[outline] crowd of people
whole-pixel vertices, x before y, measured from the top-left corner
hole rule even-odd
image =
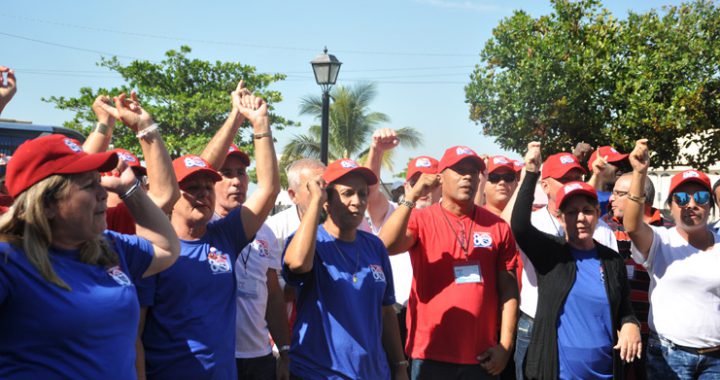
[[[294,205],[271,216],[281,185],[267,103],[240,83],[230,95],[228,116],[200,155],[184,155],[173,160],[164,144],[161,130],[134,93],[98,96],[92,107],[98,122],[83,144],[60,134],[40,137],[20,144],[7,162],[0,211],[0,378],[5,379],[597,379],[720,379],[720,237],[712,220],[720,181],[712,184],[707,174],[691,168],[672,176],[667,201],[669,219],[651,205],[656,191],[647,177],[652,142],[641,138],[630,153],[581,143],[571,152],[552,152],[543,160],[541,143],[531,142],[522,161],[479,154],[465,144],[448,148],[439,159],[424,155],[410,160],[399,200],[389,200],[380,189],[381,158],[400,143],[393,129],[375,130],[363,166],[346,157],[326,165],[308,157],[287,166],[288,194]],[[123,147],[109,150],[117,120],[136,134],[144,162]],[[0,113],[16,94],[17,82],[13,70],[0,66]],[[233,143],[245,121],[252,127],[253,158]],[[258,186],[248,195],[248,167],[254,161]]]

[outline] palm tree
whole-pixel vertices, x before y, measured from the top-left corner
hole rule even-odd
[[[338,86],[331,91],[332,100],[329,110],[329,136],[328,157],[330,161],[340,158],[351,158],[363,162],[368,152],[370,139],[374,130],[382,123],[389,122],[389,117],[383,113],[370,111],[369,104],[377,94],[375,85],[371,83],[359,83],[352,87]],[[320,158],[321,125],[314,125],[309,128],[308,134],[296,135],[284,148],[280,165],[283,168],[298,158]],[[301,99],[300,114],[314,116],[317,120],[321,120],[322,110],[322,96],[308,96]],[[410,147],[416,147],[422,143],[422,138],[420,132],[411,127],[403,127],[396,130],[401,146]],[[392,171],[392,150],[387,152],[383,158],[383,165]]]

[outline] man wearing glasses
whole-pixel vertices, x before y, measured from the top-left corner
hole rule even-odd
[[[533,212],[531,216],[531,224],[541,231],[559,237],[563,237],[565,233],[558,219],[559,214],[556,204],[556,194],[565,184],[574,181],[582,181],[582,177],[586,172],[572,153],[558,153],[548,157],[542,165],[540,186],[548,198],[548,205]],[[532,333],[538,297],[537,284],[537,277],[535,268],[525,254],[521,251],[521,259],[523,267],[521,278],[520,307],[518,322],[514,360],[516,364],[516,379],[523,379],[523,364]],[[593,236],[596,241],[617,251],[618,247],[614,233],[605,222],[599,220]]]
[[[484,188],[485,202],[484,208],[496,215],[500,216],[510,200],[517,187],[518,183],[514,165],[514,162],[506,157],[497,155],[488,158],[487,163],[488,172],[487,177],[487,181]]]

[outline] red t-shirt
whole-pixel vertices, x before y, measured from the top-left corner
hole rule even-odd
[[[457,217],[437,204],[427,208],[413,211],[408,222],[408,231],[417,236],[416,244],[409,249],[413,272],[413,278],[407,313],[408,339],[406,349],[411,358],[433,360],[461,364],[478,364],[477,356],[496,344],[499,318],[499,301],[496,275],[500,271],[512,271],[516,270],[517,250],[509,225],[500,218],[481,207],[475,207],[474,216]],[[461,267],[468,268],[479,263],[481,282],[456,283],[456,271]],[[467,256],[463,247],[467,247]]]
[[[119,203],[117,206],[108,208],[106,214],[107,229],[124,234],[132,235],[136,234],[136,229],[135,222],[127,207],[124,203]]]

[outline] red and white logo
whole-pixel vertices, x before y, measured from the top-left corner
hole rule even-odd
[[[254,240],[252,243],[253,248],[257,251],[260,257],[268,257],[269,255],[269,244],[267,241],[263,240]]]
[[[692,178],[699,178],[700,176],[696,171],[690,170],[691,171],[687,171],[682,174],[683,179]]]
[[[351,160],[342,160],[340,163],[340,164],[343,168],[350,169],[358,167],[358,164],[355,162]]]
[[[559,157],[561,164],[571,164],[576,162],[573,156],[569,155],[564,155]]]
[[[64,142],[73,152],[78,153],[82,152],[82,148],[75,143],[75,142],[68,138],[67,138],[63,140],[65,141]]]
[[[374,264],[370,264],[369,267],[373,276],[374,280],[377,282],[386,282],[386,280],[384,272],[382,266]]]
[[[230,262],[229,255],[223,253],[219,251],[215,248],[211,246],[208,256],[208,261],[211,270],[213,274],[217,274],[230,273],[232,269]]]
[[[456,148],[456,154],[459,155],[472,155],[473,153],[473,151],[469,148],[464,146],[460,146]]]
[[[424,157],[422,158],[418,158],[416,161],[415,166],[418,168],[427,168],[431,167],[431,163],[429,159]]]
[[[493,163],[496,164],[508,164],[509,162],[503,157],[496,157],[494,158],[493,159]]]
[[[205,163],[201,158],[196,156],[191,156],[193,157],[186,157],[184,160],[184,164],[186,168],[199,167],[208,167]]]
[[[564,187],[565,194],[567,194],[575,190],[582,189],[582,187],[580,184],[576,183],[572,183],[565,186]]]
[[[117,283],[122,286],[132,286],[132,282],[128,276],[123,272],[119,266],[115,266],[107,270],[108,275]]]
[[[473,243],[474,247],[479,247],[484,248],[491,247],[493,242],[492,237],[489,233],[482,232],[474,232],[473,235]]]
[[[137,161],[134,156],[131,155],[125,152],[118,152],[117,154],[119,158],[126,162],[130,163],[134,163],[137,162]]]

